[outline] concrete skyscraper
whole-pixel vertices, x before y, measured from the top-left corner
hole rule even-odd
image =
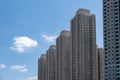
[[[97,48],[98,56],[98,80],[104,80],[104,49],[102,48]]]
[[[120,80],[120,0],[103,0],[103,18],[104,34],[104,60],[105,76],[105,80]]]
[[[51,45],[47,51],[46,54],[46,80],[55,80],[55,64],[56,50],[56,46],[55,45]]]
[[[102,48],[98,48],[98,47],[96,44],[96,18],[94,14],[91,14],[89,10],[85,9],[79,9],[76,13],[75,17],[71,20],[71,31],[63,30],[60,34],[56,40],[56,46],[52,44],[46,52],[46,56],[45,54],[41,56],[40,60],[39,58],[38,71],[38,80],[104,80],[104,67],[104,63],[106,64],[106,60],[109,61],[107,59],[103,60],[105,59],[103,58],[108,58],[106,56],[104,57],[104,51]],[[105,66],[105,69],[109,68],[107,67],[109,66]],[[105,79],[106,80],[113,80],[111,79]],[[106,47],[105,50],[107,50]],[[116,54],[117,56],[119,55],[117,54]],[[115,59],[118,60],[118,58]],[[120,78],[116,79],[118,80]],[[105,38],[106,40],[106,37]]]
[[[45,74],[46,70],[46,55],[44,54],[42,54],[38,61],[38,80],[47,80],[45,79],[45,75],[46,73]]]
[[[96,49],[96,19],[94,14],[90,14],[90,11],[85,9],[79,9],[76,13],[75,17],[71,20],[71,28],[72,44],[72,80],[98,80],[98,57]]]
[[[61,35],[57,38],[56,42],[57,50],[57,55],[56,60],[57,61],[56,64],[57,62],[56,66],[57,64],[56,69],[56,80],[70,80],[71,76],[71,50],[70,52],[71,48],[71,40],[70,31],[63,30],[60,34]]]

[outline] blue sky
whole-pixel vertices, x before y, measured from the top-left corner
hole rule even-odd
[[[74,17],[75,13],[79,8],[83,8],[88,9],[94,14],[96,15],[97,23],[97,29],[96,27],[97,33],[97,43],[99,47],[103,47],[103,38],[102,11],[102,0],[0,0],[0,80],[37,80],[37,63],[38,59],[42,53],[46,53],[45,52],[48,48],[50,44],[55,44],[55,38],[59,35],[60,31],[66,29],[66,30],[70,30],[70,20]]]

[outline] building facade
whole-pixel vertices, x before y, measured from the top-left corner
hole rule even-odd
[[[45,74],[46,71],[46,55],[44,54],[42,55],[41,56],[38,61],[38,80],[46,80],[45,77],[46,72]]]
[[[46,54],[46,80],[55,80],[55,62],[56,50],[56,46],[55,45],[51,45],[47,51]]]
[[[105,76],[105,80],[120,80],[120,0],[103,0],[103,24],[104,28],[103,26],[104,30],[104,67],[105,71],[104,72]]]
[[[72,44],[72,80],[98,80],[98,56],[96,52],[96,19],[94,14],[90,14],[90,11],[85,9],[79,9],[76,13],[75,17],[71,20],[71,28]]]
[[[98,53],[98,80],[104,80],[104,49],[102,48],[97,48],[98,50],[97,49]]]
[[[70,52],[71,46],[71,40],[70,31],[63,30],[60,34],[61,35],[57,38],[56,42],[57,50],[57,55],[56,59],[57,63],[56,70],[56,80],[70,80],[71,76],[71,50]]]

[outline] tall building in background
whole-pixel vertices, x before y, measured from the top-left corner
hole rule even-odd
[[[98,57],[96,49],[96,19],[94,14],[90,14],[90,11],[85,9],[79,9],[76,13],[75,17],[71,20],[71,28],[72,44],[72,80],[98,80]]]
[[[56,42],[57,50],[56,65],[57,65],[56,68],[56,80],[72,80],[70,79],[71,77],[71,50],[70,52],[71,48],[71,40],[70,31],[63,30],[60,34],[61,35],[57,38]]]
[[[55,80],[55,64],[56,50],[56,46],[55,45],[51,45],[47,51],[46,54],[46,80]]]
[[[104,30],[104,60],[105,76],[105,80],[120,80],[120,0],[103,0],[103,20],[104,24],[103,22]]]
[[[104,57],[104,51],[102,48],[98,48],[98,46],[96,46],[96,19],[94,14],[91,14],[89,10],[85,9],[79,9],[76,13],[75,17],[71,20],[71,31],[63,30],[60,34],[56,41],[56,46],[52,44],[46,52],[46,55],[44,54],[41,56],[38,62],[38,80],[104,80],[104,76],[105,78],[105,80],[119,80],[118,75],[118,73],[111,75],[114,73],[109,69],[116,69],[116,72],[119,72],[119,63],[119,54],[118,52],[120,49],[116,48],[119,46],[114,46],[114,49],[116,50],[111,49],[113,51],[117,51],[116,54],[114,54],[110,55],[110,51],[106,51],[110,49],[107,48],[112,48],[109,46],[110,47],[106,47],[109,45],[105,43],[105,57]],[[104,36],[105,42],[112,44],[112,42],[109,42],[110,39],[107,39],[111,36],[105,37],[107,36]],[[114,59],[117,59],[115,60],[116,65],[113,65],[111,64]],[[104,35],[107,35],[106,32],[107,31],[105,28],[104,32],[105,31]],[[120,42],[114,42],[115,45],[116,43],[116,45]],[[105,77],[104,74],[104,68],[106,69],[105,72]],[[116,75],[118,77],[110,78]],[[109,75],[108,77],[108,72],[110,72]],[[104,58],[105,58],[105,60],[104,62]],[[104,67],[104,63],[105,63],[105,65]],[[107,24],[106,22],[105,24]],[[107,27],[109,27],[108,25]],[[114,40],[113,38],[112,40]],[[112,56],[112,60],[111,58]]]
[[[38,80],[47,80],[45,78],[46,66],[46,55],[44,54],[39,58],[38,63]]]
[[[98,56],[98,80],[104,80],[104,49],[102,48],[97,48]]]

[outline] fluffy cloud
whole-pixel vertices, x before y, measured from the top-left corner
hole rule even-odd
[[[15,70],[20,72],[24,72],[28,71],[28,70],[25,65],[15,65],[10,67],[11,70]]]
[[[0,69],[6,68],[6,65],[4,64],[0,64]]]
[[[57,36],[49,36],[45,34],[41,36],[47,41],[50,42],[54,42],[56,40]]]
[[[20,53],[24,53],[25,52],[32,48],[34,48],[38,46],[38,42],[37,41],[25,36],[19,36],[21,37],[16,37],[12,40],[14,41],[12,48],[11,46],[11,49]]]
[[[37,76],[31,76],[33,77],[29,77],[24,80],[37,80]]]

